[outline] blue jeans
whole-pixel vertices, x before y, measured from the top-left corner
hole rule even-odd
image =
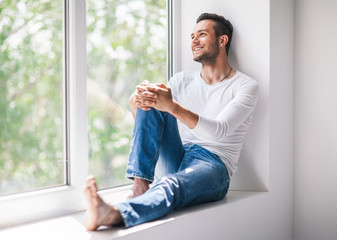
[[[183,145],[181,141],[177,125],[177,120],[170,114],[152,109],[149,111],[143,111],[138,109],[136,114],[135,125],[126,176],[131,179],[135,178],[139,178],[154,182],[150,189],[142,195],[121,203],[117,204],[118,208],[126,226],[130,227],[138,224],[157,219],[168,214],[173,210],[199,203],[220,200],[224,198],[227,192],[230,181],[226,167],[219,157],[199,145],[191,144]],[[160,179],[154,181],[156,176]]]

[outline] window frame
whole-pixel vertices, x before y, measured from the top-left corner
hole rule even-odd
[[[88,174],[88,139],[87,128],[88,122],[87,109],[86,64],[86,0],[63,0],[64,18],[64,57],[63,61],[64,71],[64,94],[65,102],[64,106],[65,124],[65,158],[67,162],[65,169],[66,176],[65,183],[67,185],[5,196],[0,196],[0,229],[24,223],[68,214],[85,209],[85,200],[82,193],[85,183],[85,179]],[[174,31],[177,25],[179,13],[178,12],[178,0],[167,0],[168,28],[167,70],[168,80],[177,69],[177,60],[179,52],[175,47],[177,40]],[[132,187],[130,185],[125,187],[116,187],[99,191],[103,195],[109,195],[128,190]]]

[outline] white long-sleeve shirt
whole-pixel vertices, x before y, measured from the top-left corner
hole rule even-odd
[[[197,144],[218,155],[225,164],[229,172],[230,177],[236,171],[241,150],[254,114],[257,102],[259,89],[258,84],[255,80],[240,72],[239,71],[231,78],[215,84],[209,85],[201,78],[199,69],[194,71],[186,71],[175,74],[169,81],[173,97],[182,106],[199,115],[199,121],[194,129],[190,129],[178,120],[178,125],[180,134],[183,144],[190,143]]]

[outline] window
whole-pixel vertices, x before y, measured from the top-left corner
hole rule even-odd
[[[0,128],[0,228],[23,222],[64,214],[85,209],[82,192],[84,180],[88,173],[95,174],[102,188],[109,188],[129,183],[124,176],[131,137],[132,125],[132,118],[128,108],[128,99],[137,84],[143,80],[166,82],[168,73],[167,52],[168,44],[166,10],[171,1],[129,0],[78,0],[74,1],[62,0],[45,0],[41,1],[25,0],[1,0],[0,6]]]
[[[65,184],[64,131],[64,123],[63,104],[64,100],[63,75],[63,34],[62,27],[63,19],[62,0],[30,1],[17,0],[19,1],[1,1],[0,40],[0,116],[0,195],[22,192]]]

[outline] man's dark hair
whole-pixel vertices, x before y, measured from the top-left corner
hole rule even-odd
[[[222,16],[218,15],[214,13],[202,13],[198,18],[196,22],[197,23],[198,23],[203,20],[211,20],[215,22],[214,26],[213,27],[217,38],[218,37],[223,35],[227,35],[228,37],[228,41],[226,45],[226,52],[228,56],[228,54],[229,48],[231,43],[233,30],[233,27],[229,20],[226,19]]]

